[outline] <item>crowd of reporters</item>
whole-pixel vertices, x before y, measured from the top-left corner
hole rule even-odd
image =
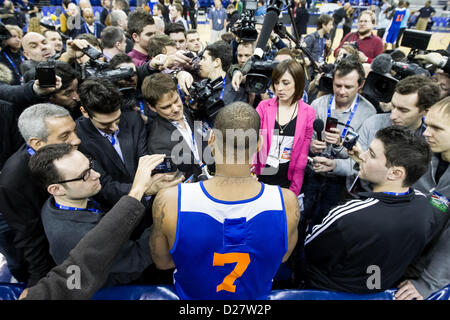
[[[162,6],[152,15],[144,9],[137,9],[127,14],[125,10],[115,9],[102,16],[109,26],[94,21],[91,9],[78,7],[69,1],[63,5],[76,12],[65,17],[83,17],[76,28],[46,26],[45,32],[26,32],[13,25],[2,26],[1,35],[2,42],[0,92],[1,106],[0,183],[0,218],[3,226],[0,247],[15,278],[32,287],[57,264],[62,264],[76,244],[101,221],[59,220],[53,217],[48,191],[57,200],[59,190],[50,188],[55,177],[45,176],[38,164],[28,167],[29,159],[44,146],[61,143],[68,144],[92,160],[88,172],[93,169],[100,174],[101,189],[86,195],[96,201],[95,207],[102,212],[110,210],[132,189],[140,158],[147,155],[162,154],[173,157],[185,179],[193,182],[207,179],[214,175],[214,163],[203,160],[211,153],[206,143],[216,115],[224,106],[237,101],[249,102],[260,115],[265,150],[255,162],[254,173],[262,182],[288,188],[296,194],[302,207],[302,218],[299,225],[300,239],[292,257],[285,265],[293,274],[286,281],[274,284],[286,288],[297,288],[309,282],[302,269],[304,240],[334,207],[344,200],[358,196],[355,189],[370,190],[370,185],[355,178],[358,171],[358,151],[365,151],[379,129],[392,125],[403,126],[421,136],[425,133],[427,111],[437,103],[449,109],[449,65],[445,50],[415,57],[416,68],[390,68],[379,71],[380,62],[388,59],[391,66],[401,58],[398,51],[383,54],[382,40],[372,33],[376,23],[376,16],[369,10],[361,12],[357,31],[346,36],[335,50],[335,63],[329,65],[332,43],[327,39],[333,30],[333,17],[322,14],[317,23],[317,31],[303,37],[300,48],[290,49],[291,42],[272,32],[261,59],[253,56],[261,25],[255,24],[255,34],[248,33],[247,16],[237,22],[229,41],[219,40],[204,46],[196,29],[186,30],[186,24],[164,19]],[[149,187],[141,196],[145,214],[112,266],[112,271],[99,285],[171,283],[171,274],[156,270],[147,245],[151,228],[151,201],[160,189],[179,181],[177,177]],[[415,284],[416,293],[408,298],[425,298],[433,291],[450,282],[447,270],[425,280],[415,266],[415,279],[403,274],[395,283],[403,288]],[[439,177],[432,174],[432,187],[420,180],[416,186],[429,196],[435,191],[448,200],[448,159],[440,155],[450,151],[450,147],[436,151]],[[427,255],[444,241],[449,229],[446,217],[424,253],[430,264],[440,259],[441,249],[438,255]],[[380,99],[380,79],[367,83],[370,72],[395,79],[387,99]],[[358,137],[358,143],[344,147],[343,143],[352,134]],[[331,285],[315,288],[335,290],[348,287]],[[437,270],[446,268],[448,261],[440,261]],[[336,120],[335,126],[328,127],[329,117]],[[180,142],[183,146],[178,153],[172,152]],[[180,132],[175,141],[173,132]],[[86,173],[79,180],[87,181]]]

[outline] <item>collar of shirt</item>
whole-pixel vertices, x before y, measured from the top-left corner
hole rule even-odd
[[[347,113],[352,111],[355,106],[357,96],[359,95],[357,94],[354,99],[351,105],[347,109],[342,112],[343,113]],[[335,100],[335,96],[333,96],[333,100],[331,106],[331,110],[335,110],[336,109]]]
[[[147,61],[149,58],[150,57],[146,54],[140,52],[134,49],[132,49],[132,50],[128,55],[134,59],[142,60]]]
[[[117,130],[112,134],[108,134],[104,132],[97,128],[96,128],[101,135],[107,138],[108,138],[109,141],[112,142],[112,139],[115,138],[117,142],[117,138],[119,131],[119,129]]]

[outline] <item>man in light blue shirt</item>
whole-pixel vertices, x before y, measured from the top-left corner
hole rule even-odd
[[[211,32],[211,44],[220,39],[221,35],[225,32],[227,13],[225,9],[224,9],[220,0],[214,0],[215,6],[208,11],[208,18],[210,22]]]

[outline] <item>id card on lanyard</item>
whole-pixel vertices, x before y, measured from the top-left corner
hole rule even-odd
[[[352,108],[351,112],[347,121],[341,134],[341,138],[344,139],[346,135],[351,122],[354,115],[357,109],[359,102],[359,95],[357,95],[355,104],[354,105]],[[334,95],[331,95],[331,97],[328,105],[327,116],[328,118],[331,117],[331,108],[332,102],[334,99]]]

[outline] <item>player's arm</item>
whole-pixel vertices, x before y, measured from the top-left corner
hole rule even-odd
[[[174,263],[169,252],[171,247],[170,240],[170,235],[175,234],[176,230],[176,216],[177,212],[170,203],[177,203],[176,199],[178,194],[177,187],[172,187],[172,188],[160,190],[157,195],[153,203],[152,209],[153,221],[153,226],[150,238],[150,249],[152,258],[158,269],[170,269],[174,267]]]
[[[282,188],[282,190],[286,212],[287,225],[288,241],[288,250],[283,258],[282,262],[286,262],[296,245],[298,238],[298,225],[300,217],[300,209],[298,200],[294,193],[288,189]]]

